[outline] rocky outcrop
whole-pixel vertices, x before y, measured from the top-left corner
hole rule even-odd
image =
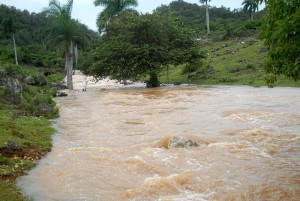
[[[176,135],[174,136],[166,136],[162,138],[157,142],[156,141],[155,147],[162,148],[170,149],[173,148],[188,148],[199,147],[203,145],[207,145],[211,143],[212,143],[212,141],[202,138],[199,136],[186,136]]]
[[[185,148],[198,147],[201,145],[195,141],[183,136],[173,136],[170,140],[168,144],[168,148]]]
[[[47,85],[47,81],[41,76],[40,75],[36,76],[29,75],[29,76],[24,79],[24,82],[28,85],[38,86],[42,86]]]
[[[36,86],[44,86],[48,84],[47,81],[42,75],[38,74],[34,76],[32,75],[31,75],[25,78],[24,81],[26,84]]]
[[[21,93],[22,89],[22,85],[20,84],[19,80],[15,79],[16,78],[6,77],[0,77],[0,85],[5,87],[7,88],[13,92],[18,94]]]

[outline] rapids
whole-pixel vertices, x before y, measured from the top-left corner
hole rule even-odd
[[[21,177],[18,181],[18,185],[29,198],[38,201],[116,201],[120,200],[151,201],[165,201],[251,200],[300,201],[300,88],[256,88],[240,86],[214,86],[210,87],[188,86],[178,86],[153,89],[100,87],[89,88],[85,93],[79,90],[72,92],[65,98],[57,98],[61,117],[54,122],[57,132],[53,138],[53,150],[26,176]],[[199,147],[187,149],[179,148],[167,149],[155,145],[162,139],[174,135],[184,135],[209,142]]]

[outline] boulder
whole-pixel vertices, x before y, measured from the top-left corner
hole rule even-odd
[[[0,152],[8,154],[12,154],[16,152],[21,150],[21,149],[20,145],[15,142],[11,141],[7,141],[3,147],[0,147]]]
[[[51,87],[57,90],[61,90],[68,89],[68,87],[63,83],[55,83],[51,85]]]
[[[59,97],[64,97],[69,95],[64,92],[61,92],[59,91],[55,93],[57,94],[54,96]]]
[[[19,80],[15,79],[16,78],[6,77],[0,77],[0,85],[5,87],[7,88],[13,92],[18,94],[21,93],[22,89],[22,85],[20,84]]]
[[[40,86],[44,86],[48,84],[47,80],[41,75],[39,73],[36,77],[35,82],[36,80],[36,85]]]
[[[168,148],[185,148],[198,147],[201,145],[195,141],[183,136],[173,136],[170,140],[168,144]]]
[[[24,80],[26,84],[36,86],[44,86],[48,84],[47,81],[42,75],[38,74],[35,76],[31,75],[25,78],[25,80]]]
[[[35,83],[35,81],[32,75],[31,75],[27,77],[26,77],[24,81],[27,85],[34,85]]]

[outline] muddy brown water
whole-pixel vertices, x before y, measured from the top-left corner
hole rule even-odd
[[[186,86],[151,89],[134,88],[130,89],[89,89],[85,92],[74,91],[67,98],[57,98],[61,117],[55,121],[56,134],[53,139],[53,150],[27,175],[18,179],[18,185],[28,197],[37,201],[112,201],[116,200],[149,201],[155,200],[166,201],[247,200],[300,201],[300,88],[273,88],[229,87],[225,86],[207,87]],[[159,141],[171,135],[182,135],[211,142],[200,147],[188,149],[167,149],[156,146]]]

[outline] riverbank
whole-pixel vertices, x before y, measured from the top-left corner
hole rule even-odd
[[[56,94],[55,83],[62,79],[64,75],[59,70],[23,67],[12,65],[1,65],[0,68],[0,196],[1,200],[18,201],[26,200],[20,191],[16,188],[15,183],[16,178],[22,175],[27,174],[29,170],[33,168],[44,155],[51,150],[52,142],[52,136],[55,131],[52,127],[51,119],[58,116],[58,110],[55,103],[51,98]]]

